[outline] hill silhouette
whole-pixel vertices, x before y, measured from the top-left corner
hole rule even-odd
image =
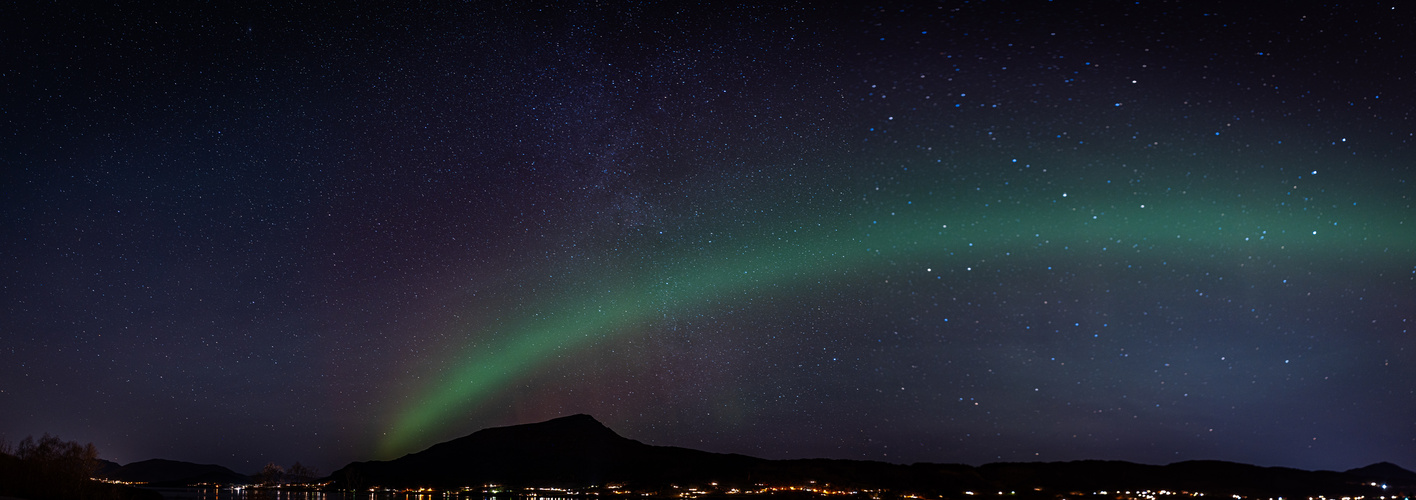
[[[1389,462],[1380,462],[1365,467],[1348,470],[1346,474],[1384,483],[1410,485],[1416,484],[1416,472],[1409,471]]]
[[[98,459],[98,466],[94,473],[96,477],[107,477],[104,475],[123,466],[122,464],[104,459]]]
[[[183,486],[200,483],[239,484],[251,482],[249,476],[237,473],[225,467],[209,464],[203,464],[161,459],[153,459],[132,463],[103,472],[100,477],[113,480],[146,483],[150,486]]]
[[[554,419],[546,422],[487,429],[390,461],[354,462],[336,472],[330,477],[353,485],[420,485],[459,486],[489,483],[548,486],[577,486],[610,482],[662,483],[699,481],[706,477],[733,477],[747,475],[764,460],[741,455],[719,454],[681,448],[652,446],[620,436],[590,416],[581,414]]]
[[[966,491],[1013,491],[1050,496],[1058,493],[1112,490],[1167,490],[1268,497],[1347,496],[1391,494],[1416,491],[1416,474],[1387,462],[1345,472],[1313,471],[1215,461],[1189,461],[1160,466],[1117,461],[1085,461],[1038,463],[997,463],[980,466],[922,463],[903,465],[872,461],[822,459],[770,460],[735,454],[722,454],[676,447],[650,445],[622,437],[590,416],[581,414],[536,423],[485,429],[391,461],[354,462],[330,475],[336,486],[359,488],[378,486],[400,488],[423,487],[452,488],[483,485],[584,487],[617,483],[640,489],[718,484],[720,489],[761,485],[803,485],[811,481],[851,489],[887,489],[956,498]],[[1387,483],[1388,491],[1371,485],[1373,481]]]

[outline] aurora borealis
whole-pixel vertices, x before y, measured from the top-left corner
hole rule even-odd
[[[832,221],[827,227],[843,227],[851,230],[786,231],[733,246],[733,252],[673,261],[703,262],[648,275],[645,279],[611,284],[577,297],[568,304],[532,304],[533,316],[510,325],[507,343],[466,357],[462,367],[438,382],[427,401],[419,402],[394,428],[390,452],[413,445],[413,437],[463,411],[526,370],[535,370],[554,354],[619,333],[630,332],[660,317],[711,308],[706,303],[734,302],[748,296],[762,300],[800,300],[800,284],[829,282],[845,287],[866,277],[842,278],[837,275],[897,276],[913,289],[917,280],[925,290],[951,289],[951,284],[975,281],[958,271],[1019,276],[1025,280],[1086,272],[1094,272],[1089,263],[1104,271],[1150,267],[1189,272],[1241,272],[1251,289],[1285,288],[1285,277],[1312,267],[1275,264],[1274,259],[1355,267],[1365,273],[1382,271],[1402,260],[1391,250],[1416,246],[1416,235],[1401,230],[1405,220],[1390,220],[1383,211],[1356,210],[1358,202],[1331,205],[1324,215],[1302,215],[1304,208],[1278,211],[1268,217],[1252,217],[1241,204],[1167,202],[1153,196],[1150,207],[1130,199],[1102,198],[1096,202],[1112,209],[1110,215],[1062,192],[1048,203],[1050,210],[1007,208],[989,211],[988,198],[936,200],[927,193],[916,207],[912,196],[884,203],[899,207],[881,220]],[[1185,264],[1186,255],[1208,254],[1202,263]],[[1185,289],[1160,290],[1161,295],[1184,295]],[[1133,285],[1118,283],[1118,291],[1133,290]],[[1122,255],[1114,260],[1104,257],[1108,251]],[[1029,164],[1014,175],[1025,177]],[[1002,197],[1017,197],[1004,187]]]
[[[403,7],[283,8],[209,5],[72,11],[66,6],[32,7],[6,20],[4,72],[4,313],[0,320],[0,434],[10,441],[47,432],[88,443],[119,463],[162,457],[254,471],[266,462],[314,464],[327,472],[355,460],[392,458],[480,429],[586,412],[633,440],[771,458],[830,457],[910,463],[1112,459],[1160,464],[1200,458],[1338,471],[1384,460],[1416,468],[1416,196],[1410,16],[1400,5],[1253,7],[1182,3],[951,2],[840,7],[640,4],[485,8],[474,2]]]

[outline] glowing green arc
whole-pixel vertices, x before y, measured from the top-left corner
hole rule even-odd
[[[1137,244],[1163,256],[1199,249],[1215,254],[1301,254],[1320,259],[1362,258],[1391,259],[1416,246],[1416,232],[1404,231],[1405,221],[1386,214],[1350,210],[1318,220],[1279,215],[1265,217],[1217,214],[1211,205],[1171,207],[1166,211],[1137,209],[1094,216],[1072,211],[994,210],[968,224],[944,225],[940,216],[855,221],[845,227],[858,228],[852,232],[825,231],[795,237],[792,241],[768,240],[738,247],[758,250],[737,254],[675,273],[613,288],[611,292],[585,298],[574,306],[541,311],[542,316],[525,318],[504,329],[503,343],[467,354],[468,360],[413,406],[400,413],[382,446],[385,456],[407,451],[449,416],[480,401],[560,351],[629,331],[665,313],[683,313],[720,300],[763,293],[763,287],[787,288],[840,277],[846,273],[913,259],[927,259],[939,266],[996,258],[1005,252],[1020,259],[1038,255],[1046,257],[1065,248],[1070,252],[1124,251]]]

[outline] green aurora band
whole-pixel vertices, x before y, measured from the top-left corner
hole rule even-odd
[[[380,448],[385,457],[413,451],[472,407],[566,351],[635,330],[665,315],[687,313],[763,296],[781,296],[843,280],[859,279],[862,273],[917,264],[943,269],[1008,267],[1015,273],[1078,262],[1138,262],[1211,269],[1231,263],[1263,261],[1260,272],[1295,273],[1321,265],[1333,271],[1372,273],[1411,270],[1416,231],[1408,222],[1412,212],[1406,200],[1373,198],[1370,193],[1335,204],[1291,206],[1276,198],[1265,204],[1245,199],[1246,205],[1193,195],[1160,197],[1154,204],[1130,197],[1103,198],[1101,203],[1083,203],[1085,195],[1003,203],[980,197],[948,200],[947,207],[925,208],[926,203],[896,204],[900,209],[874,217],[849,217],[834,230],[821,225],[769,233],[763,238],[733,240],[732,250],[715,252],[718,259],[675,259],[670,262],[688,262],[670,272],[620,280],[596,293],[577,294],[560,308],[546,300],[529,310],[539,311],[482,331],[498,340],[462,352],[457,367],[424,389],[422,397],[398,413]],[[1330,192],[1324,199],[1342,199]]]

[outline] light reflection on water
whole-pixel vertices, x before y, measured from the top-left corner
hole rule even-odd
[[[257,489],[205,488],[147,488],[161,494],[165,500],[509,500],[579,500],[572,497],[560,496],[514,495],[484,495],[480,492],[468,493],[453,491],[432,493],[426,492],[353,492],[293,491]]]

